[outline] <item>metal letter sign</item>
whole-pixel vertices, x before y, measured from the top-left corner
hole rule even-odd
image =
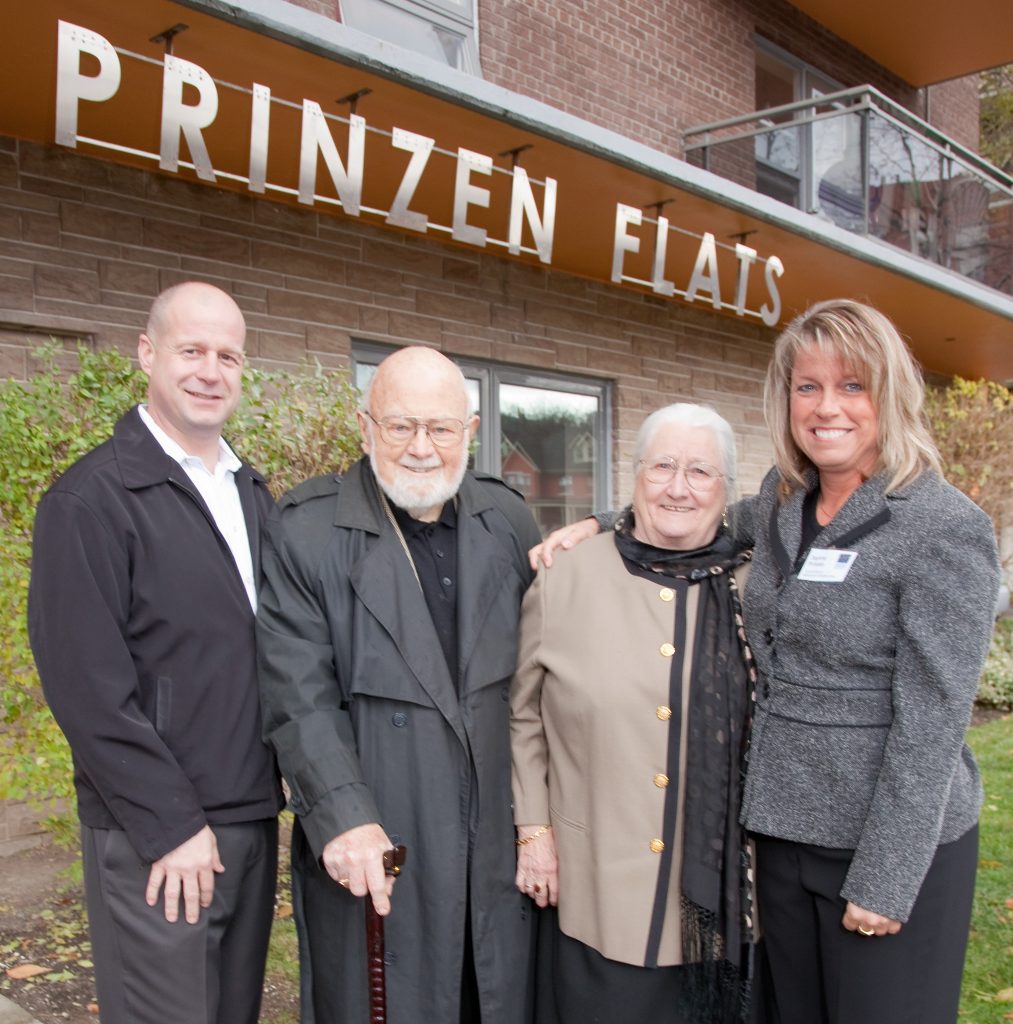
[[[484,247],[486,243],[486,229],[467,224],[467,211],[470,204],[488,209],[490,202],[490,193],[488,189],[470,183],[471,172],[492,175],[492,159],[487,156],[459,147],[456,174],[453,213],[452,236],[455,240]]]
[[[248,177],[234,167],[219,167],[217,176],[247,184],[250,193],[296,195],[303,205],[328,204],[341,207],[346,215],[375,217],[390,225],[424,234],[432,230],[447,232],[458,242],[482,248],[490,244],[506,248],[512,255],[535,254],[542,264],[552,264],[557,206],[557,179],[547,176],[541,182],[517,164],[517,156],[527,145],[500,155],[514,154],[513,169],[494,165],[492,157],[459,146],[455,152],[436,146],[436,139],[393,126],[391,131],[369,127],[361,116],[339,117],[325,114],[318,102],[304,97],[300,103],[273,96],[270,86],[254,82],[248,87],[214,79],[203,67],[166,53],[163,59],[160,151],[153,153],[131,148],[119,141],[78,135],[78,115],[81,102],[103,103],[115,97],[121,83],[121,57],[158,65],[149,58],[115,46],[96,32],[61,20],[58,24],[55,142],[74,149],[80,141],[91,147],[156,161],[161,169],[176,173],[187,164],[180,160],[180,139],[185,139],[196,175],[206,182],[217,182],[216,172],[202,131],[214,123],[219,111],[218,86],[251,94]],[[774,327],[781,318],[782,302],[777,283],[785,268],[777,256],[759,257],[756,250],[740,242],[734,246],[671,224],[657,203],[642,208],[616,202],[610,280],[619,286],[634,285],[662,296],[709,302],[716,309],[757,318]],[[391,149],[410,154],[388,210],[363,204],[366,131],[389,138]],[[290,182],[267,181],[272,103],[302,111],[297,191]],[[447,160],[455,162],[452,225],[433,222],[425,212],[412,208],[423,174],[447,174]],[[489,237],[486,228],[469,223],[469,209],[504,202],[504,191],[476,184],[472,176],[510,175],[510,204],[506,239]],[[693,271],[684,292],[667,276],[671,235],[682,249],[685,237],[699,240]],[[639,230],[646,223],[656,225],[649,280],[624,274],[624,261],[642,251]],[[746,309],[752,267],[761,261],[768,300],[757,310]],[[719,257],[729,278],[732,258],[736,269],[734,302],[723,301],[719,279]],[[316,194],[317,172],[321,155],[339,198]],[[343,163],[328,122],[347,124],[347,152]],[[97,75],[81,74],[82,53],[98,61]],[[371,159],[396,160],[399,168],[403,159],[371,147]],[[188,85],[197,102],[183,102]],[[540,210],[533,186],[543,189]],[[643,211],[658,208],[656,221]],[[525,224],[532,244],[525,244]],[[604,216],[598,209],[587,216]],[[630,261],[642,267],[644,259]]]
[[[109,42],[97,33],[61,20],[58,24],[58,56],[55,142],[75,149],[77,143],[78,101],[83,100],[101,102],[109,99],[117,92],[121,78],[121,68],[118,56]],[[85,76],[80,73],[80,53],[87,53],[99,60],[99,72],[98,76]]]
[[[160,157],[159,165],[162,170],[178,171],[180,132],[185,136],[196,172],[201,179],[212,182],[216,181],[212,164],[200,130],[213,123],[218,111],[218,98],[217,89],[211,77],[199,66],[166,53],[164,60]],[[188,105],[183,102],[183,91],[186,83],[196,88],[200,97],[195,105]]]
[[[542,217],[539,214],[527,173],[522,167],[516,165],[513,169],[508,249],[513,254],[518,254],[521,250],[523,218],[527,219],[540,261],[547,264],[551,263],[555,218],[557,181],[552,178],[546,178]]]
[[[248,183],[250,190],[257,193],[265,193],[270,114],[271,91],[269,87],[255,83],[252,90],[250,150]]]
[[[395,127],[392,134],[392,145],[396,148],[412,153],[398,190],[386,219],[386,223],[425,233],[428,227],[428,219],[426,214],[409,210],[409,206],[435,143],[434,139],[403,130]]]
[[[303,104],[298,201],[308,205],[314,204],[318,150],[322,155],[338,194],[341,205],[347,214],[357,217],[360,213],[364,167],[365,121],[361,116],[353,114],[349,117],[348,152],[348,169],[343,165],[321,107],[314,101],[304,98]]]

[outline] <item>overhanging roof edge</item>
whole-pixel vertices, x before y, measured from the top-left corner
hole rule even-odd
[[[227,20],[322,56],[366,70],[649,176],[837,251],[920,282],[1013,321],[1013,301],[1001,293],[878,240],[851,233],[748,188],[545,103],[445,65],[281,0],[174,0],[181,5]]]

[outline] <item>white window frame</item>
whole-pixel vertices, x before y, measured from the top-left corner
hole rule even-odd
[[[379,7],[387,6],[411,15],[429,23],[436,28],[462,37],[461,59],[458,69],[479,77],[482,75],[478,39],[478,0],[359,0]],[[364,23],[358,18],[348,18],[343,0],[339,0],[338,5],[342,22],[359,31],[385,38],[372,30],[369,23]]]
[[[841,90],[845,87],[815,66],[797,57],[761,36],[754,36],[755,48],[795,71],[793,100],[813,99],[821,95]],[[799,158],[799,188],[798,207],[810,213],[818,212],[813,167],[813,144],[812,125],[802,125],[795,129],[800,133]],[[788,172],[774,166],[774,170],[790,177]],[[791,121],[786,121],[782,127],[791,130]]]

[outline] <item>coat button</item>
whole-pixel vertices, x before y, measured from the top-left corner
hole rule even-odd
[[[408,722],[408,717],[406,713],[401,712],[397,712],[392,715],[392,722],[395,727],[401,728],[406,726]]]
[[[675,652],[675,646],[666,642],[660,646],[659,651],[662,656],[667,657],[672,657]]]
[[[657,707],[656,712],[657,718],[662,721],[667,721],[671,719],[672,715],[672,709],[664,705]]]
[[[666,602],[671,602],[675,597],[674,591],[670,588],[665,587],[660,590],[658,595],[661,601]]]
[[[774,640],[774,635],[773,630],[768,628],[764,631],[763,636],[765,642],[769,645],[773,644]]]
[[[502,702],[509,702],[509,688],[504,686],[501,690],[500,695]]]
[[[651,852],[659,854],[665,850],[665,844],[660,838],[655,838],[650,841],[649,846]]]
[[[663,773],[654,774],[653,781],[655,786],[659,788],[666,788],[669,784],[669,776]]]

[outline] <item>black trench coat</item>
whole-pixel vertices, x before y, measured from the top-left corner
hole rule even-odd
[[[467,474],[458,496],[458,593],[459,685],[451,679],[428,609],[407,558],[380,505],[369,464],[363,459],[343,477],[311,480],[283,499],[267,531],[257,636],[265,732],[276,750],[298,822],[293,862],[295,899],[303,962],[303,1021],[327,1024],[368,1020],[362,902],[329,880],[316,861],[329,839],[357,825],[378,821],[393,840],[409,846],[409,865],[396,884],[386,929],[388,1007],[391,1024],[457,1022],[468,901],[483,1024],[520,1024],[527,1019],[532,921],[529,901],[514,887],[515,851],[510,799],[509,684],[516,665],[519,605],[531,577],[525,552],[540,536],[521,499],[497,480]]]

